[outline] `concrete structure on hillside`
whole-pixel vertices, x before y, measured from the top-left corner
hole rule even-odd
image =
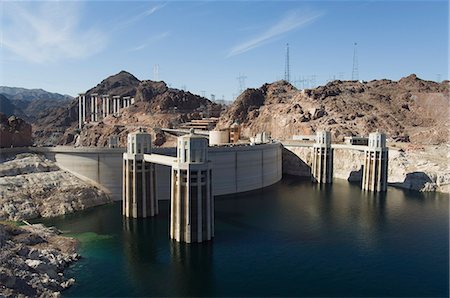
[[[98,122],[100,121],[109,115],[113,114],[118,116],[120,112],[120,109],[128,107],[134,103],[134,98],[130,97],[113,96],[112,98],[108,95],[99,95],[96,93],[91,94],[88,101],[85,93],[80,93],[78,97],[78,109],[79,129],[82,129],[83,125],[90,122]]]
[[[192,243],[193,242],[201,242],[211,240],[214,235],[214,201],[212,193],[212,173],[211,164],[208,158],[208,140],[204,137],[191,133],[191,134],[179,137],[177,145],[177,157],[176,162],[172,167],[172,177],[170,219],[170,238],[180,242]]]
[[[332,183],[333,175],[333,150],[331,147],[331,135],[329,131],[319,131],[316,135],[316,141],[312,148],[313,161],[312,166],[312,177],[313,181],[319,183],[323,184]]]
[[[229,136],[231,144],[232,143],[236,143],[239,141],[241,133],[241,128],[239,124],[235,122],[230,126],[229,131],[230,136]]]
[[[215,130],[209,131],[209,144],[210,146],[215,145],[222,145],[230,143],[230,133],[229,129],[224,129],[220,130]]]
[[[198,130],[204,130],[208,131],[214,128],[218,122],[218,118],[214,117],[209,117],[211,118],[194,119],[189,122],[182,123],[178,128],[183,129],[190,129],[192,128]]]
[[[388,161],[388,150],[386,146],[386,135],[381,133],[377,132],[369,134],[369,138],[368,145],[364,152],[365,157],[364,162],[363,170],[362,187],[365,190],[380,192],[387,191]]]
[[[148,133],[141,131],[128,134],[127,143],[127,151],[123,156],[123,215],[127,217],[137,218],[142,217],[144,218],[158,214],[158,207],[156,193],[155,164],[144,162],[144,154],[151,154],[151,137]]]
[[[264,144],[270,142],[270,134],[264,131],[260,133],[258,133],[254,136],[256,137],[251,137],[250,139],[250,143],[253,144]]]

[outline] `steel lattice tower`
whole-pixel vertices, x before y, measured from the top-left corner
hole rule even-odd
[[[353,61],[352,76],[352,80],[359,80],[359,72],[358,65],[357,48],[357,43],[354,43],[354,48]]]
[[[289,82],[290,84],[290,69],[289,52],[289,45],[287,42],[286,46],[286,50],[285,65],[285,81]]]
[[[159,64],[154,64],[153,69],[153,80],[155,81],[159,81]]]
[[[244,76],[246,75],[240,74],[239,75],[237,78],[239,85],[239,94],[241,94],[245,89],[245,79],[248,77]]]

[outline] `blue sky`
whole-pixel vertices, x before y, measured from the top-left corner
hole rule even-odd
[[[0,85],[45,89],[49,91],[75,95],[92,87],[108,76],[125,69],[140,79],[154,79],[153,70],[155,64],[159,65],[159,79],[176,88],[185,88],[194,93],[215,94],[217,99],[231,100],[238,92],[239,86],[237,78],[239,74],[246,75],[245,87],[258,87],[265,83],[284,78],[286,42],[290,44],[291,80],[300,87],[315,83],[322,84],[333,78],[351,79],[354,41],[358,43],[359,78],[365,80],[388,78],[395,80],[415,72],[421,78],[432,80],[448,78],[449,8],[448,1],[336,1],[201,1],[135,2],[107,1],[1,2],[1,20]]]

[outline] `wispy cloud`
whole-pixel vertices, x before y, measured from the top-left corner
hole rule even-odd
[[[282,19],[277,23],[266,30],[263,33],[233,47],[229,51],[227,57],[235,56],[246,52],[261,46],[288,32],[298,29],[308,24],[313,22],[324,14],[320,12],[314,12],[302,13],[295,11],[288,14]]]
[[[122,28],[127,27],[145,18],[150,16],[167,5],[165,2],[164,4],[160,4],[147,9],[142,12],[131,17],[118,22],[117,26],[117,30]]]
[[[33,3],[17,2],[3,2],[3,16],[1,26],[1,46],[14,56],[19,57],[27,61],[37,63],[44,63],[57,61],[63,59],[75,59],[84,58],[95,54],[101,51],[106,47],[108,39],[107,35],[100,30],[92,27],[84,30],[81,25],[82,17],[81,9],[82,3],[78,2],[66,2],[62,3],[54,2],[37,2]]]
[[[146,42],[135,47],[129,49],[128,52],[138,51],[143,49],[149,46],[154,43],[170,36],[171,33],[168,31],[158,34],[154,35],[147,39]]]

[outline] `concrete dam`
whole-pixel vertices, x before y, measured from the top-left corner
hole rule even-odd
[[[268,144],[220,146],[208,147],[208,156],[214,170],[212,173],[213,195],[224,195],[254,190],[274,184],[282,179],[282,145],[278,143],[266,143]],[[55,161],[62,169],[72,173],[81,179],[99,187],[109,194],[113,200],[122,201],[123,155],[127,148],[103,148],[56,146],[58,147],[43,147],[29,148],[29,151],[43,154],[49,159]],[[156,164],[156,190],[158,200],[170,200],[171,167]],[[152,148],[153,153],[176,157],[176,148]]]

